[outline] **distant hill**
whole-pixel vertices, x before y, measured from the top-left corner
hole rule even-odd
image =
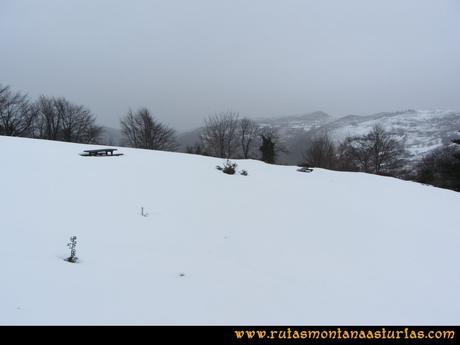
[[[323,125],[335,119],[326,113],[321,111],[316,111],[316,112],[299,115],[292,115],[283,117],[269,118],[260,118],[255,120],[261,125],[267,125],[272,126],[280,130],[282,132],[279,134],[288,134],[293,131],[299,130],[308,131]]]
[[[300,162],[308,139],[320,133],[328,132],[332,139],[339,143],[347,136],[364,134],[370,131],[373,126],[379,124],[404,143],[407,151],[406,157],[407,161],[416,161],[432,150],[449,143],[452,138],[456,138],[460,129],[460,112],[445,110],[402,110],[404,111],[386,112],[363,116],[350,115],[339,118],[335,118],[324,112],[320,111],[310,113],[271,118],[258,118],[254,120],[262,127],[269,126],[277,129],[289,152],[280,156],[280,163],[287,164],[295,164]],[[198,142],[203,128],[198,128],[194,130],[177,134],[180,145],[180,151],[185,152],[187,146],[191,146]],[[111,132],[114,137],[116,132]]]
[[[432,150],[449,143],[452,138],[456,138],[460,129],[460,112],[445,110],[405,110],[393,112],[385,112],[364,116],[351,115],[336,119],[322,112],[318,112],[315,123],[315,116],[295,117],[290,116],[269,121],[258,122],[262,125],[272,125],[280,130],[286,140],[289,153],[286,157],[287,162],[294,164],[301,159],[307,139],[321,133],[327,132],[338,143],[348,136],[359,135],[367,133],[376,125],[380,125],[404,143],[407,152],[406,157],[409,161],[416,161]]]
[[[124,146],[124,139],[120,129],[117,129],[109,127],[103,126],[103,131],[100,138],[99,143],[103,145],[118,146]]]
[[[200,135],[202,131],[202,127],[189,131],[180,133],[177,135],[177,139],[179,143],[179,151],[184,152],[186,151],[187,147],[192,146],[199,142],[200,140]]]
[[[290,143],[292,139],[300,135],[305,135],[306,132],[316,129],[334,120],[334,118],[326,113],[321,111],[315,111],[317,112],[270,118],[259,118],[253,119],[262,127],[269,126],[277,129],[282,139],[286,141],[286,146],[291,147]],[[198,128],[191,131],[180,133],[178,136],[178,140],[180,144],[180,150],[185,151],[187,146],[192,146],[199,141],[202,128]],[[290,158],[290,153],[286,154],[282,154],[280,158],[281,162],[286,163],[294,162],[295,160]]]
[[[333,139],[337,141],[341,141],[348,136],[359,135],[367,133],[376,125],[380,125],[404,143],[407,153],[406,158],[410,160],[417,160],[421,158],[428,152],[443,145],[450,143],[451,139],[458,137],[458,132],[460,129],[460,112],[440,110],[405,110],[407,111],[389,112],[385,112],[367,116],[347,116],[328,123],[310,132],[309,136],[318,132],[328,132]]]

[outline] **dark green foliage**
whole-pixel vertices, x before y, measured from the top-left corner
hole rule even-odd
[[[276,154],[275,149],[275,143],[272,138],[272,137],[264,135],[261,135],[262,143],[260,147],[261,155],[261,160],[267,163],[274,164],[275,162],[275,158]]]

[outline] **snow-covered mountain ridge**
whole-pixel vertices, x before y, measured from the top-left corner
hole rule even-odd
[[[460,112],[437,110],[433,111],[421,110],[409,110],[405,111],[381,113],[369,116],[348,116],[326,124],[322,129],[329,131],[336,140],[340,140],[349,135],[358,135],[368,133],[374,125],[380,125],[390,132],[404,144],[407,151],[412,159],[418,159],[426,153],[443,145],[450,143],[451,139],[458,137],[458,132],[460,129]]]
[[[460,127],[460,112],[445,110],[404,110],[406,111],[386,112],[364,116],[351,115],[335,119],[325,114],[322,118],[322,123],[312,121],[306,117],[304,121],[292,120],[288,117],[274,120],[270,122],[261,122],[276,127],[283,134],[291,153],[288,161],[295,163],[300,157],[308,137],[312,137],[319,133],[327,132],[334,141],[341,142],[345,137],[364,134],[370,131],[374,125],[380,125],[392,134],[403,143],[407,152],[405,158],[411,161],[417,161],[430,151],[447,144],[454,138],[458,138]]]

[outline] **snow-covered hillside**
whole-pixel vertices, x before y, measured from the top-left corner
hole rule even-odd
[[[460,277],[457,266],[460,261],[459,193],[386,177],[315,169],[312,173],[299,173],[294,166],[272,166],[256,161],[238,161],[239,169],[247,169],[250,176],[226,175],[214,168],[222,160],[198,156],[121,148],[121,157],[81,157],[78,153],[91,146],[18,138],[0,137],[1,160],[0,187],[0,324],[394,324],[458,324],[460,320]],[[71,235],[78,236],[77,254],[82,262],[74,264],[63,261],[70,254],[66,245]],[[142,206],[148,217],[140,216]]]
[[[349,116],[339,119],[324,126],[322,129],[328,131],[335,140],[342,140],[347,136],[360,135],[368,133],[374,125],[380,125],[404,143],[409,155],[408,159],[418,159],[428,152],[445,144],[448,144],[452,138],[457,138],[460,127],[460,113],[451,111],[435,110],[430,111],[426,110],[409,110],[397,112],[388,112],[367,116]]]
[[[296,134],[300,131],[306,132],[312,130],[328,123],[334,120],[334,118],[324,112],[320,111],[314,112],[301,115],[296,115],[273,118],[258,119],[257,122],[259,126],[263,127],[267,126],[272,127],[278,130],[280,136],[289,138],[291,136]]]
[[[445,110],[403,110],[405,111],[387,112],[364,116],[350,115],[336,119],[326,116],[321,117],[324,121],[318,125],[312,125],[312,120],[300,118],[297,122],[288,116],[284,121],[280,119],[273,122],[273,126],[279,129],[283,134],[290,152],[287,158],[287,162],[296,163],[300,162],[308,138],[313,137],[319,133],[328,133],[330,137],[338,143],[342,141],[345,137],[366,134],[376,125],[380,125],[397,139],[404,144],[406,151],[405,158],[409,164],[416,162],[422,158],[430,151],[450,143],[451,139],[458,138],[458,132],[460,128],[460,112]]]

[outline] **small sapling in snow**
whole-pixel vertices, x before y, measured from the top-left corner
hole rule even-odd
[[[141,207],[141,216],[146,217],[148,216],[148,213],[146,213],[145,214],[144,209],[145,208]]]
[[[69,257],[66,259],[65,260],[72,263],[76,263],[78,260],[78,256],[77,258],[76,254],[77,237],[73,236],[71,238],[70,236],[70,241],[67,245],[70,249],[71,253],[70,257]]]

